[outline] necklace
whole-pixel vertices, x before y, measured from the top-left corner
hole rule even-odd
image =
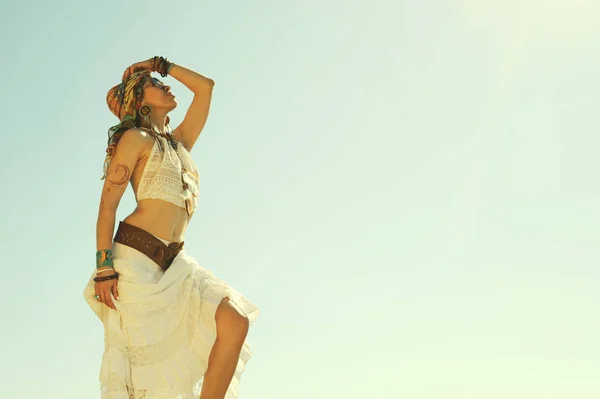
[[[172,138],[172,134],[160,133],[162,134],[157,134],[159,135],[167,139],[167,140],[174,150],[177,150],[177,141]]]

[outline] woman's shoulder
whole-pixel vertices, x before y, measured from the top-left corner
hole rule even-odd
[[[130,140],[138,140],[142,141],[146,140],[151,139],[153,138],[150,133],[146,130],[142,128],[137,127],[133,127],[128,129],[122,134],[124,138],[127,134],[130,138]]]
[[[119,141],[118,146],[121,147],[126,147],[128,151],[133,151],[145,153],[149,151],[152,147],[155,141],[155,139],[146,131],[137,127],[133,127],[128,129],[124,131],[122,136]]]

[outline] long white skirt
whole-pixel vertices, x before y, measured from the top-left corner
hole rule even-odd
[[[113,299],[116,311],[94,299],[94,269],[82,295],[103,324],[105,345],[99,376],[102,399],[198,399],[211,350],[216,339],[215,311],[222,299],[227,296],[240,307],[252,324],[258,316],[259,308],[227,283],[199,264],[182,249],[169,268],[165,272],[149,258],[137,250],[113,241],[114,268],[120,274],[117,285],[120,301]],[[225,399],[237,399],[241,375],[251,356],[250,346],[245,342],[241,350],[236,369]]]

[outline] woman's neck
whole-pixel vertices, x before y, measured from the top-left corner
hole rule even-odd
[[[159,135],[166,136],[170,136],[171,134],[171,130],[169,126],[168,125],[164,126],[161,128],[156,125],[156,124],[152,123],[151,126],[146,126],[142,125],[141,127],[154,133]]]

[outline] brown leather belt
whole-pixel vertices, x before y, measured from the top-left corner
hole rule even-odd
[[[147,256],[151,259],[164,270],[167,270],[177,255],[183,248],[185,242],[173,242],[167,245],[150,233],[140,228],[121,221],[120,222],[114,238],[114,241],[138,250]]]

